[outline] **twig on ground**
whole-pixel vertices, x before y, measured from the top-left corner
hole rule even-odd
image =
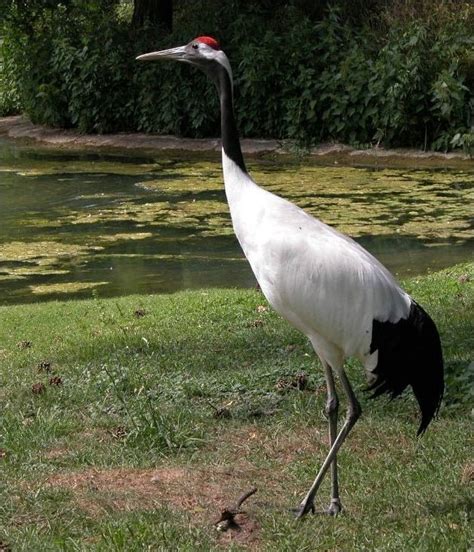
[[[221,513],[219,520],[214,523],[218,531],[226,531],[231,528],[237,529],[241,528],[235,520],[235,516],[239,514],[246,513],[239,509],[245,501],[251,496],[257,492],[257,488],[254,487],[242,495],[237,501],[234,507],[228,508],[224,508]]]

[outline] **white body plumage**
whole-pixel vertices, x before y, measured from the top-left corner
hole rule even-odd
[[[235,233],[265,296],[275,310],[310,339],[318,354],[336,370],[342,367],[344,358],[354,356],[361,360],[369,372],[377,365],[377,352],[370,354],[373,320],[396,322],[402,318],[407,318],[412,300],[399,286],[384,266],[354,241],[318,220],[288,201],[261,188],[222,151],[225,188]]]

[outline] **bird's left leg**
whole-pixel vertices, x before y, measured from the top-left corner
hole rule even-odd
[[[336,456],[337,452],[360,416],[361,412],[361,407],[353,391],[349,381],[341,367],[339,374],[342,386],[348,400],[348,408],[345,422],[330,450],[322,466],[305,498],[301,504],[297,517],[300,518],[309,512],[313,510],[314,498],[327,471]]]
[[[327,401],[325,411],[328,418],[329,426],[329,437],[330,447],[332,447],[337,437],[337,427],[339,403],[335,385],[334,377],[332,369],[326,361],[321,359],[325,372],[325,376],[327,388]],[[335,455],[331,465],[331,501],[327,513],[331,515],[336,515],[340,513],[342,509],[339,493],[337,459],[337,455]]]

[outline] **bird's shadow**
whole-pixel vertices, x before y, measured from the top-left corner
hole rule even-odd
[[[466,496],[443,502],[435,502],[427,503],[426,507],[429,513],[433,515],[443,515],[455,512],[464,512],[469,520],[474,520],[474,498]]]

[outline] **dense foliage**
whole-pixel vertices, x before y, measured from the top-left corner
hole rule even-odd
[[[429,16],[422,11],[379,10],[373,18],[354,17],[335,3],[321,14],[306,9],[308,2],[255,2],[205,0],[176,3],[173,33],[155,27],[138,29],[132,25],[128,2],[75,0],[61,3],[50,0],[36,10],[23,11],[13,2],[3,22],[3,67],[0,71],[0,115],[22,108],[34,122],[101,133],[122,130],[137,130],[199,137],[219,134],[219,125],[216,92],[196,70],[174,64],[139,64],[133,60],[138,53],[182,43],[201,33],[217,35],[233,63],[236,85],[236,108],[242,134],[249,137],[290,138],[307,145],[331,139],[359,145],[375,143],[421,147],[445,150],[455,147],[471,148],[474,142],[472,113],[474,109],[474,10],[469,3],[456,3],[456,9],[446,0],[430,3]]]

